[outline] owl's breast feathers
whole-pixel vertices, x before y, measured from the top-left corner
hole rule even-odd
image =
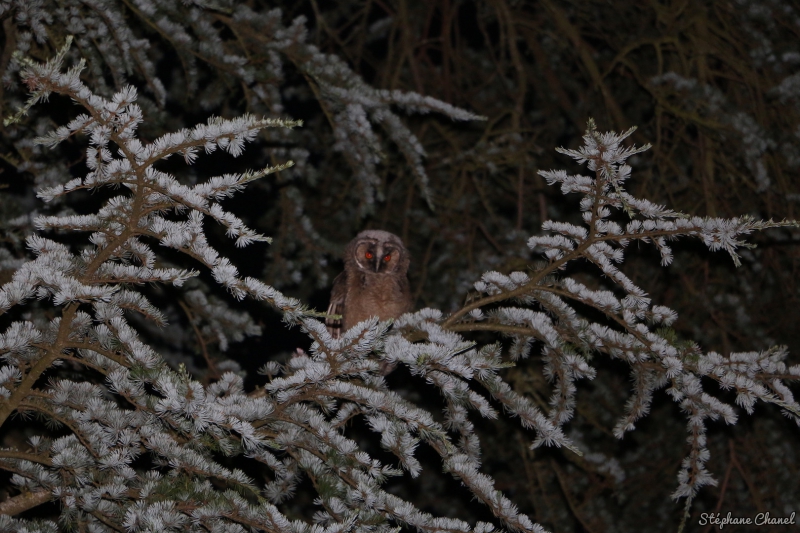
[[[377,316],[382,321],[397,317],[406,312],[410,311],[412,306],[409,284],[407,278],[388,275],[359,272],[349,284],[345,304],[343,320],[343,329],[348,329],[356,324],[373,316]]]
[[[338,338],[340,333],[363,321],[375,316],[382,321],[398,317],[404,313],[412,310],[410,288],[407,278],[366,272],[359,272],[354,275],[344,270],[334,281],[328,313],[342,315],[342,320],[327,320],[326,324],[333,336]]]

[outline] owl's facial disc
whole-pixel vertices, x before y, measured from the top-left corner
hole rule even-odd
[[[375,261],[375,271],[377,272],[386,273],[394,271],[397,263],[398,252],[392,245],[385,245],[380,248],[378,256]]]
[[[363,242],[357,246],[355,253],[355,260],[361,270],[368,271],[376,270],[375,268],[375,264],[380,262],[375,259],[379,252],[376,248],[376,243],[370,242]]]
[[[363,271],[372,272],[376,274],[387,274],[393,272],[397,266],[400,254],[401,253],[394,245],[377,241],[367,240],[358,244],[355,251],[354,258],[359,267]]]

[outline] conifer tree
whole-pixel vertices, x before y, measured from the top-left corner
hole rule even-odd
[[[4,172],[28,176],[0,194],[3,243],[0,259],[0,469],[5,473],[0,504],[0,531],[385,531],[407,528],[427,532],[546,531],[559,520],[526,511],[489,465],[509,452],[482,428],[489,424],[519,432],[526,451],[551,455],[555,470],[571,463],[614,479],[624,479],[620,458],[606,456],[582,432],[581,394],[615,399],[611,369],[629,375],[628,400],[611,408],[616,417],[607,431],[625,440],[645,418],[672,432],[680,421],[687,445],[668,491],[683,511],[662,497],[673,527],[685,527],[704,488],[719,483],[710,469],[709,428],[784,414],[787,426],[800,424],[800,407],[790,388],[800,375],[785,346],[718,353],[676,331],[678,313],[658,300],[625,260],[653,247],[663,268],[673,267],[675,241],[693,239],[739,267],[753,231],[791,236],[798,224],[790,220],[688,214],[635,194],[639,166],[650,169],[651,146],[632,143],[635,128],[604,132],[589,118],[579,148],[555,150],[579,171],[538,170],[542,183],[567,199],[539,211],[539,224],[509,229],[498,221],[496,238],[483,227],[494,253],[481,253],[478,271],[449,272],[434,282],[461,291],[418,299],[429,304],[390,323],[367,319],[335,340],[324,327],[324,314],[310,307],[314,289],[328,287],[334,240],[362,224],[407,226],[407,219],[424,220],[430,233],[450,182],[441,178],[464,165],[498,171],[491,154],[508,156],[522,144],[518,113],[514,133],[455,148],[433,164],[419,132],[429,128],[468,131],[494,119],[435,98],[366,80],[352,69],[357,59],[324,51],[318,45],[326,23],[314,1],[315,25],[258,2],[6,1],[0,3],[6,46],[3,53]],[[450,499],[474,498],[482,508],[465,513],[461,502],[428,505],[412,487],[440,496],[430,480],[443,471],[445,482],[464,490]],[[760,191],[772,187],[764,160],[767,147],[754,142],[744,161]],[[475,216],[473,204],[492,201],[475,178],[475,195],[453,193],[465,206],[464,221]],[[395,202],[398,182],[409,192],[397,219],[380,218],[381,206]],[[701,87],[675,73],[652,79],[653,87]],[[758,128],[746,115],[731,114],[731,129],[745,137]],[[662,390],[680,416],[650,413]],[[532,394],[518,373],[527,366],[542,384]],[[595,524],[610,512],[599,504],[580,517]],[[291,334],[297,349],[263,351]],[[708,106],[727,107],[725,97],[706,90]],[[431,244],[419,264],[435,266]],[[249,195],[267,201],[266,209],[253,208]],[[370,35],[382,35],[383,19],[374,22]],[[521,237],[526,247],[500,246]],[[455,247],[434,256],[447,262]]]

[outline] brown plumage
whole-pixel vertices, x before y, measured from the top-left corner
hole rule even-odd
[[[335,278],[327,314],[332,315],[342,315],[342,320],[327,319],[326,324],[330,333],[337,339],[345,331],[358,323],[376,315],[381,321],[395,318],[411,310],[412,304],[407,272],[410,262],[408,253],[400,238],[393,234],[382,230],[367,230],[360,233],[347,245],[344,255],[344,271]]]

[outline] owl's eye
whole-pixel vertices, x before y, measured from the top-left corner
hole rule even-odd
[[[392,255],[388,254],[383,257],[384,262],[389,262],[391,260],[391,256]]]
[[[365,257],[368,259],[372,259],[373,257],[373,253],[369,251],[368,250],[365,254]]]

